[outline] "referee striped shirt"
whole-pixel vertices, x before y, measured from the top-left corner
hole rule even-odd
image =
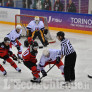
[[[75,51],[70,42],[68,39],[63,39],[61,42],[61,55],[67,56],[68,55],[74,52],[75,52]]]

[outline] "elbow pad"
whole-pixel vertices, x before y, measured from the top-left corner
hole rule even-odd
[[[27,27],[27,29],[31,31],[31,28]]]

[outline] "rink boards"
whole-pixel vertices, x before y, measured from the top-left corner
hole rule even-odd
[[[24,9],[20,9],[10,8],[0,7],[0,23],[6,24],[15,25],[15,15],[18,14],[24,14],[28,15],[41,16],[47,17],[48,25],[50,30],[63,31],[69,32],[80,33],[88,34],[92,34],[92,15],[87,14],[67,13],[63,12],[47,11],[40,10]]]

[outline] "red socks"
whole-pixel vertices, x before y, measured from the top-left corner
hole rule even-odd
[[[11,66],[15,68],[16,70],[17,66],[16,63],[10,58],[9,57],[6,61],[11,64]]]
[[[0,65],[0,69],[2,72],[5,71],[5,70],[1,64]]]

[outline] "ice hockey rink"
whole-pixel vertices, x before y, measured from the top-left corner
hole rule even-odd
[[[40,84],[33,84],[29,81],[33,78],[32,77],[31,71],[24,66],[23,63],[19,64],[17,63],[19,62],[15,61],[18,66],[23,70],[21,71],[23,72],[19,73],[15,70],[7,63],[4,65],[3,65],[2,61],[4,61],[0,59],[0,64],[2,64],[3,66],[7,71],[7,76],[3,76],[1,71],[0,74],[0,92],[47,92],[66,92],[92,92],[92,79],[88,78],[87,76],[88,74],[92,75],[92,35],[81,34],[65,32],[66,36],[65,37],[69,39],[71,42],[77,53],[77,58],[75,70],[76,72],[76,81],[75,86],[66,87],[62,87],[62,83],[64,82],[64,79],[62,75],[61,74],[60,70],[55,66],[48,74],[48,76],[42,79],[42,83]],[[60,49],[60,43],[56,38],[56,35],[57,31],[51,30],[51,34],[52,38],[56,39],[56,42],[56,43],[51,44],[47,47],[38,50],[38,54],[37,56],[38,62],[39,62],[43,49]],[[4,37],[13,29],[14,29],[14,26],[10,25],[2,24],[0,24],[0,42],[2,42]],[[13,51],[16,55],[17,53],[17,51],[15,47],[13,47]],[[23,37],[20,41],[23,43],[24,39]],[[23,46],[23,52],[27,49]],[[46,69],[47,71],[49,68],[49,66],[47,66]],[[17,80],[19,82],[16,84]],[[63,62],[65,61],[63,60],[62,60]]]

